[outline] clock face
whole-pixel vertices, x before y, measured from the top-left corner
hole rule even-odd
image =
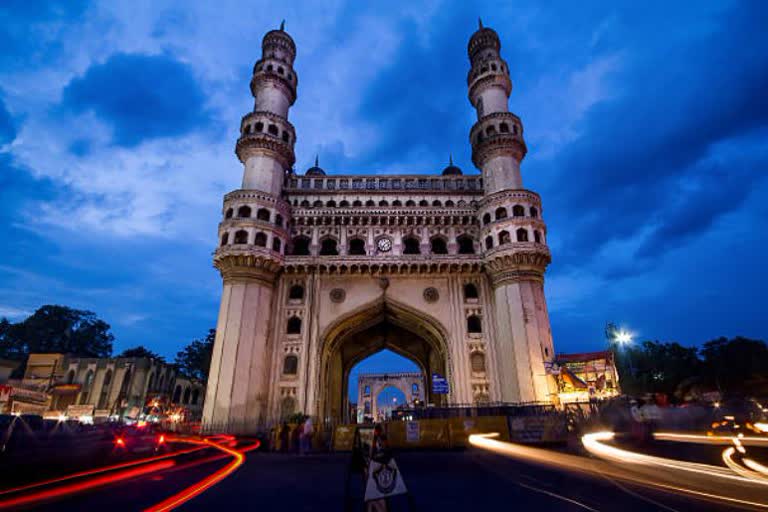
[[[392,247],[392,243],[390,239],[386,238],[382,238],[378,240],[377,245],[378,249],[382,252],[386,252],[390,251]]]

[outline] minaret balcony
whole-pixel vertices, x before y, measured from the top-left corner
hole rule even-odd
[[[250,84],[251,93],[255,96],[258,94],[258,89],[262,84],[269,83],[281,89],[287,96],[291,106],[295,102],[297,94],[298,76],[291,66],[275,58],[259,60],[254,67],[254,72]]]
[[[470,131],[470,140],[473,149],[472,156],[473,163],[481,169],[485,161],[494,156],[501,155],[510,155],[521,161],[527,152],[527,148],[524,142],[522,124],[517,116],[508,112],[495,112],[484,117],[477,122]]]

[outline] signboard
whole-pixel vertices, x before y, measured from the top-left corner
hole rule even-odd
[[[558,415],[549,415],[545,416],[533,416],[513,418],[509,417],[510,434],[510,438],[513,442],[524,443],[558,442],[565,441],[567,433],[565,421],[563,417]]]
[[[432,392],[436,394],[449,394],[449,386],[446,378],[437,373],[432,373]]]
[[[67,416],[72,418],[86,416],[93,416],[94,406],[92,405],[69,405],[67,408]]]
[[[48,394],[38,391],[31,390],[23,388],[15,387],[11,387],[11,391],[10,395],[14,400],[31,402],[46,403],[48,399]]]
[[[53,390],[53,394],[60,395],[71,395],[79,393],[81,388],[80,384],[75,383],[71,384],[59,384],[54,386]]]
[[[10,398],[11,392],[13,388],[11,386],[7,385],[0,385],[0,402],[7,402]]]
[[[420,442],[420,438],[419,421],[407,421],[406,424],[406,442]]]
[[[407,493],[407,489],[394,459],[390,459],[387,463],[381,463],[371,460],[368,467],[368,476],[367,480],[364,501],[376,500],[393,496]]]

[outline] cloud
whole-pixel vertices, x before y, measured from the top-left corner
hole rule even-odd
[[[115,54],[103,63],[91,66],[83,75],[72,80],[63,90],[63,103],[65,108],[77,113],[92,112],[112,126],[114,143],[127,147],[133,147],[148,139],[179,136],[204,127],[209,121],[209,116],[205,109],[205,97],[189,66],[165,55]]]
[[[7,109],[5,104],[0,96],[0,153],[3,146],[13,141],[16,136],[16,125],[10,113]]]

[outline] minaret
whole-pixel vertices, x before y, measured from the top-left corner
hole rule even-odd
[[[550,401],[555,390],[553,379],[546,376],[545,363],[555,358],[543,287],[544,272],[550,261],[550,253],[545,241],[546,227],[541,218],[541,199],[536,193],[523,189],[520,165],[527,151],[520,119],[508,110],[508,101],[512,88],[508,65],[500,56],[501,43],[496,32],[479,22],[479,29],[469,38],[468,51],[471,67],[468,76],[469,100],[477,111],[477,120],[470,132],[473,163],[482,171],[485,195],[478,208],[484,252],[484,265],[492,286],[494,303],[494,341],[496,348],[500,389],[496,395],[504,402]]]
[[[281,25],[280,29],[268,32],[262,40],[262,58],[255,64],[250,86],[255,101],[254,110],[242,117],[240,135],[236,145],[236,154],[244,166],[242,188],[226,195],[224,200],[223,219],[219,226],[219,245],[214,256],[214,265],[220,272],[224,282],[203,416],[204,429],[210,432],[251,433],[263,426],[266,417],[271,351],[267,338],[273,328],[272,307],[274,288],[289,239],[287,229],[290,219],[290,206],[280,197],[284,176],[294,163],[295,129],[288,120],[288,109],[296,100],[297,75],[293,68],[296,51],[295,43]]]

